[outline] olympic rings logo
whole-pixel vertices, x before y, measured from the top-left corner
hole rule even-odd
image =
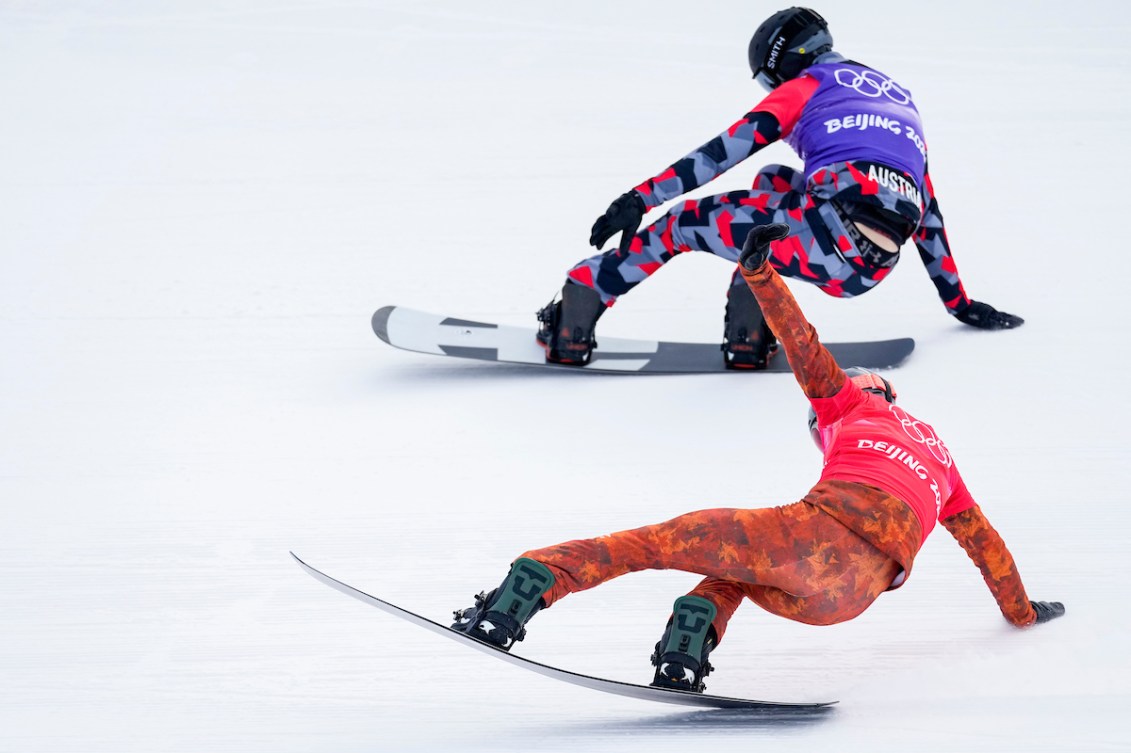
[[[948,450],[943,443],[935,434],[931,427],[913,418],[901,408],[891,403],[888,407],[893,416],[897,419],[907,436],[916,443],[924,445],[935,459],[948,468],[952,465],[952,460]]]
[[[835,71],[835,79],[839,85],[853,89],[862,95],[871,98],[878,98],[883,96],[898,104],[905,105],[911,102],[910,95],[893,81],[872,70],[855,71],[851,69],[842,68]]]

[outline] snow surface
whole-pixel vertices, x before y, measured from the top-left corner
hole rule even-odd
[[[1025,632],[1004,623],[976,570],[943,531],[928,540],[909,585],[844,626],[808,628],[744,606],[713,659],[712,692],[780,700],[841,699],[832,714],[795,720],[687,710],[597,694],[527,673],[388,617],[316,583],[291,562],[288,549],[350,584],[440,619],[501,579],[511,558],[528,548],[635,526],[701,507],[778,505],[799,499],[819,474],[798,389],[788,375],[623,377],[499,367],[395,351],[373,337],[368,317],[386,303],[526,325],[583,255],[590,224],[612,198],[718,133],[762,96],[744,66],[749,33],[776,6],[707,2],[355,2],[6,0],[0,6],[0,561],[0,751],[156,751],[647,750],[708,745],[711,751],[1131,751],[1128,444],[1126,200],[1130,10],[1120,2],[835,2],[822,7],[844,52],[889,72],[915,91],[931,144],[933,174],[968,293],[1028,319],[1016,332],[978,333],[947,317],[913,251],[883,285],[862,299],[840,302],[798,283],[792,287],[826,340],[914,335],[920,347],[895,377],[905,405],[941,430],[973,491],[1014,552],[1032,597],[1065,601],[1066,618]],[[535,620],[521,654],[573,670],[639,683],[672,601],[698,580],[691,574],[652,571],[570,598]],[[716,341],[730,268],[706,255],[682,258],[619,303],[600,324],[607,335]],[[763,163],[797,160],[778,144],[718,180],[709,191],[744,186]]]

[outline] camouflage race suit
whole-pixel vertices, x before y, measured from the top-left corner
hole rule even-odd
[[[912,505],[870,484],[824,477],[801,501],[782,507],[759,509],[713,509],[685,514],[663,523],[530,551],[522,555],[548,566],[556,582],[542,597],[547,606],[572,592],[588,589],[623,574],[648,569],[675,569],[707,576],[691,593],[711,601],[718,609],[714,627],[720,639],[732,614],[745,596],[769,612],[800,622],[824,626],[851,619],[866,609],[883,591],[900,586],[912,570],[916,554],[929,531]],[[926,504],[977,565],[1004,616],[1014,625],[1030,625],[1036,618],[1009,550],[971,497],[954,469],[948,483],[953,489],[941,506]],[[850,389],[858,391],[822,345],[779,275],[767,263],[757,272],[743,274],[781,342],[799,384],[811,400],[836,400]]]
[[[523,555],[549,566],[555,577],[554,587],[542,599],[550,603],[569,593],[590,588],[619,575],[645,569],[673,569],[708,575],[691,593],[714,602],[718,610],[714,625],[720,640],[730,617],[745,596],[772,613],[810,624],[825,626],[856,617],[890,586],[902,568],[900,564],[808,500],[781,507],[758,509],[715,509],[689,513],[660,524],[527,552]],[[907,527],[906,535],[917,540],[919,525],[903,504],[876,490],[860,490],[894,509],[893,525]],[[827,484],[812,490],[811,498],[827,497],[830,502],[855,490]]]
[[[784,139],[806,157],[805,172],[781,165],[768,165],[757,174],[750,190],[739,190],[680,203],[636,234],[623,254],[617,247],[579,262],[567,273],[568,280],[597,290],[607,307],[679,254],[703,250],[734,263],[750,227],[774,223],[789,225],[790,236],[773,244],[771,262],[780,274],[814,284],[831,296],[846,298],[861,295],[880,283],[898,263],[899,254],[871,252],[848,217],[858,218],[857,209],[891,218],[898,229],[886,228],[897,245],[912,239],[948,313],[956,314],[970,305],[951,255],[943,220],[925,162],[925,145],[915,167],[902,170],[884,149],[875,146],[873,133],[883,129],[844,128],[856,135],[851,158],[812,163],[823,155],[808,142],[830,112],[816,101],[825,92],[810,75],[785,83],[724,132],[634,189],[649,210],[699,188],[771,143]],[[909,102],[904,120],[917,122],[917,113]],[[745,284],[736,273],[730,285]]]

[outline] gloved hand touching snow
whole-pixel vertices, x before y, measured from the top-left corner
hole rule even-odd
[[[1060,602],[1031,601],[1030,603],[1036,613],[1037,616],[1034,624],[1044,623],[1061,616],[1065,614],[1065,606]]]
[[[990,305],[983,302],[972,300],[968,307],[955,314],[956,318],[963,323],[978,328],[991,330],[1016,328],[1024,323],[1024,318],[997,310]]]

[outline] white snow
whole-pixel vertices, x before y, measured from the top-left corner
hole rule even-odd
[[[976,497],[1009,543],[1033,598],[1064,601],[1066,618],[1022,632],[1005,624],[973,565],[941,529],[928,540],[909,585],[843,626],[807,628],[743,606],[714,658],[711,692],[780,700],[841,699],[832,715],[802,722],[687,710],[597,694],[524,672],[369,609],[313,581],[289,560],[290,548],[336,578],[439,619],[501,579],[511,558],[529,548],[662,520],[693,508],[785,504],[801,497],[819,474],[800,392],[789,376],[616,377],[494,366],[395,351],[373,337],[368,317],[387,303],[525,325],[583,255],[590,225],[611,199],[724,129],[761,96],[745,66],[748,35],[776,6],[709,2],[347,2],[6,2],[0,14],[0,751],[241,751],[563,750],[1000,751],[1131,750],[1128,444],[1126,195],[1130,10],[1115,2],[835,2],[822,7],[843,52],[886,71],[912,89],[925,119],[935,181],[967,292],[1028,320],[1018,332],[977,333],[948,318],[913,250],[877,291],[847,302],[792,284],[825,340],[914,335],[920,346],[894,377],[905,405],[941,430]],[[533,621],[521,654],[579,672],[646,683],[649,654],[672,604],[698,577],[667,571],[629,576],[566,600]],[[678,260],[618,304],[600,323],[606,335],[713,341],[719,338],[728,265],[698,255]],[[797,159],[777,144],[703,191],[746,186],[759,165]]]

